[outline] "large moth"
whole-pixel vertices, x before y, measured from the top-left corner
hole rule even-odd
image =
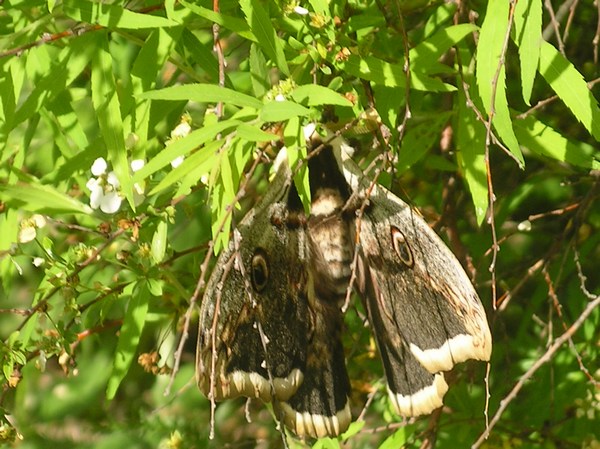
[[[354,163],[341,139],[319,145],[309,161],[309,169],[312,201],[310,216],[306,217],[292,180],[291,170],[285,163],[281,165],[267,194],[239,225],[227,250],[221,254],[209,281],[202,301],[197,354],[197,376],[200,389],[213,401],[240,396],[259,398],[266,402],[272,401],[278,419],[300,436],[317,437],[340,435],[351,422],[349,398],[350,390],[341,338],[343,319],[341,309],[352,270],[357,270],[356,290],[362,298],[382,359],[391,401],[400,415],[415,416],[429,413],[439,407],[448,388],[442,372],[467,359],[490,360],[491,336],[483,307],[467,275],[453,254],[416,211],[390,192],[370,181]],[[358,263],[353,265],[355,251]]]

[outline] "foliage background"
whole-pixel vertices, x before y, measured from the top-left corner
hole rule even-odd
[[[85,0],[4,0],[0,12],[0,356],[3,367],[0,439],[13,447],[278,447],[284,444],[265,405],[250,403],[251,424],[246,422],[243,401],[226,401],[216,409],[215,438],[210,440],[210,404],[198,391],[193,380],[196,308],[215,251],[224,246],[232,221],[230,205],[241,202],[238,220],[266,187],[268,164],[283,141],[299,162],[305,154],[300,127],[311,121],[326,121],[356,144],[365,167],[375,158],[387,172],[378,179],[421,209],[468,269],[487,309],[495,345],[489,373],[489,439],[485,440],[485,365],[474,363],[456,369],[443,413],[403,422],[391,412],[371,337],[353,308],[347,315],[346,350],[354,390],[353,413],[360,418],[343,438],[304,443],[289,437],[288,446],[341,447],[600,447],[598,270],[600,210],[597,206],[600,127],[598,97],[599,6],[591,1],[542,2],[538,0],[449,2],[418,0],[267,2],[261,0],[96,2]],[[120,209],[111,215],[90,207],[91,165],[102,156],[119,179]],[[134,173],[129,165],[140,158],[146,164]],[[181,155],[186,158],[176,169],[169,163]]]

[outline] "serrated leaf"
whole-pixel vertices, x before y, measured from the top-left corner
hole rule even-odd
[[[145,280],[143,280],[135,284],[130,298],[127,305],[117,344],[112,372],[107,385],[106,396],[109,401],[113,399],[120,384],[127,373],[136,353],[140,337],[142,333],[148,309],[151,294]]]
[[[261,120],[268,122],[278,122],[287,120],[293,117],[306,116],[310,114],[310,109],[296,103],[289,101],[273,101],[263,105],[259,114]]]
[[[352,107],[352,103],[342,95],[326,87],[314,84],[310,84],[306,85],[302,85],[297,87],[291,92],[291,96],[296,102],[305,104],[308,106],[331,105],[337,105],[341,106]]]
[[[232,89],[211,84],[203,84],[193,84],[179,85],[142,93],[139,97],[146,99],[152,99],[170,101],[193,101],[201,103],[214,103],[223,102],[224,104],[259,109],[263,104],[260,100]]]
[[[108,49],[108,41],[104,38],[94,53],[92,60],[91,86],[92,90],[92,102],[106,149],[108,158],[119,181],[121,192],[128,201],[131,208],[135,211],[135,204],[133,196],[133,186],[124,138],[123,121],[121,114],[120,102],[117,93],[117,89],[112,68],[113,61]]]
[[[583,77],[571,63],[554,47],[547,42],[543,42],[541,48],[539,66],[540,72],[544,78],[559,97],[596,140],[600,142],[600,112],[597,101],[588,87]]]
[[[123,29],[140,29],[178,26],[178,23],[162,17],[138,13],[128,10],[121,5],[96,2],[92,2],[84,0],[63,0],[63,12],[69,17],[77,21],[92,24],[97,24],[112,29],[122,28]]]
[[[505,0],[489,0],[485,18],[481,28],[477,50],[477,59],[476,72],[477,84],[482,103],[488,115],[492,116],[492,122],[499,136],[522,167],[524,166],[524,160],[512,126],[506,94],[505,68],[503,63],[494,86],[494,80],[500,63],[504,39],[508,28],[508,16],[510,3]],[[495,101],[492,106],[492,97]]]
[[[600,169],[600,153],[591,146],[583,143],[576,143],[571,141],[564,137],[554,129],[531,116],[529,116],[524,119],[515,121],[515,130],[521,143],[532,151],[540,155],[577,166],[596,170]]]
[[[529,105],[535,77],[537,71],[540,54],[540,47],[542,39],[542,0],[529,0],[516,2],[514,17],[514,40],[518,47],[521,70],[521,75],[522,93],[524,101]]]
[[[267,13],[260,2],[256,0],[240,0],[240,6],[246,18],[248,24],[262,49],[271,59],[283,74],[289,76],[289,70],[281,41],[272,25],[272,20]]]

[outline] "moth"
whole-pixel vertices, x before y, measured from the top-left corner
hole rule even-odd
[[[347,429],[352,419],[349,400],[350,389],[341,337],[343,326],[342,307],[352,272],[356,270],[355,289],[360,295],[382,359],[390,399],[401,416],[427,415],[440,406],[448,388],[443,372],[468,359],[489,361],[492,345],[490,332],[483,307],[467,275],[453,254],[419,214],[406,203],[365,176],[351,158],[346,144],[337,139],[320,145],[310,159],[311,213],[306,216],[293,182],[291,170],[285,163],[280,166],[268,192],[240,223],[227,250],[220,255],[206,288],[201,307],[197,354],[197,379],[200,389],[213,401],[242,396],[273,403],[275,416],[299,436],[315,438],[338,435]]]

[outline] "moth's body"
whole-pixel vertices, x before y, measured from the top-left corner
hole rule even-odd
[[[490,360],[491,337],[482,306],[466,274],[451,252],[419,215],[400,199],[366,179],[342,149],[326,146],[309,159],[311,194],[311,215],[306,217],[294,186],[289,167],[280,168],[270,192],[243,220],[230,246],[220,257],[206,289],[202,305],[198,346],[198,384],[207,396],[215,400],[238,396],[257,397],[266,402],[273,401],[276,417],[300,436],[317,437],[340,435],[351,422],[349,399],[350,390],[341,338],[343,319],[341,308],[351,277],[354,257],[358,255],[356,288],[361,296],[381,354],[391,400],[399,414],[407,416],[426,414],[441,406],[448,387],[442,374],[458,363],[468,359]]]

